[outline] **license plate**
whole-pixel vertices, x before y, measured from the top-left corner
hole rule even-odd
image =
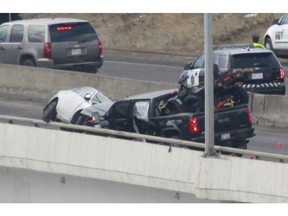
[[[72,49],[71,52],[72,55],[81,55],[81,49]]]
[[[263,79],[263,73],[252,73],[252,78],[253,80],[258,79]]]
[[[226,140],[230,139],[230,133],[225,133],[227,134],[222,134],[221,136],[221,140]]]

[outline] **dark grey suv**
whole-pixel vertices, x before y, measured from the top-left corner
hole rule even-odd
[[[88,21],[84,20],[65,18],[43,18],[39,19],[22,20],[3,23],[0,27],[0,63],[42,67],[59,69],[76,70],[96,73],[103,63],[102,48],[102,44],[94,28]]]

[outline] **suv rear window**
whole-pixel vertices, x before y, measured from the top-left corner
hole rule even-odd
[[[231,64],[232,68],[253,68],[258,66],[266,67],[264,66],[271,67],[279,67],[279,64],[277,60],[272,53],[253,53],[249,54],[245,53],[246,54],[241,54],[233,55],[231,58]]]
[[[49,26],[49,27],[51,42],[56,42],[75,41],[85,41],[98,39],[98,37],[94,29],[89,22],[82,22],[80,23],[72,23],[58,24]]]

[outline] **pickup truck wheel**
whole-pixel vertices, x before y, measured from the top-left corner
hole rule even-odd
[[[56,111],[57,101],[53,101],[51,102],[44,108],[43,113],[42,120],[46,122],[48,122],[52,120],[54,121],[56,117],[57,113]]]

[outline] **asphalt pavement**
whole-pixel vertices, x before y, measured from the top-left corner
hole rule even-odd
[[[113,50],[103,50],[104,60],[127,62],[139,63],[154,64],[161,65],[174,66],[178,66],[182,67],[183,66],[188,62],[192,61],[196,58],[192,56],[184,56],[171,54],[157,53],[134,52],[129,51]]]
[[[119,61],[139,63],[155,64],[171,66],[178,66],[182,67],[183,66],[188,62],[190,62],[194,61],[197,56],[192,54],[189,56],[175,54],[155,53],[139,52],[128,51],[116,50],[103,50],[104,60]],[[282,65],[286,67],[287,69],[288,65],[288,59],[278,58]]]

